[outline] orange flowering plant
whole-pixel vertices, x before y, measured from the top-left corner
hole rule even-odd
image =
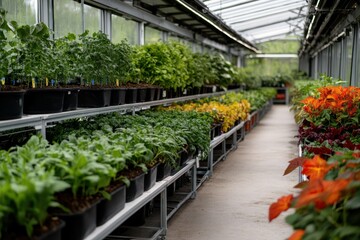
[[[358,124],[360,115],[359,107],[360,99],[360,88],[354,87],[332,86],[325,86],[317,89],[319,96],[315,97],[310,95],[301,101],[303,105],[302,109],[304,113],[303,117],[309,122],[314,124],[317,126],[342,126]]]
[[[345,150],[345,152],[335,154],[326,161],[316,154],[313,158],[297,158],[291,161],[289,166],[285,173],[287,174],[296,168],[296,165],[302,165],[303,169],[302,173],[309,177],[309,181],[301,184],[302,189],[297,196],[284,196],[270,206],[269,211],[269,220],[271,221],[282,212],[290,208],[294,208],[295,212],[287,216],[286,220],[295,230],[289,239],[360,239],[360,152]]]

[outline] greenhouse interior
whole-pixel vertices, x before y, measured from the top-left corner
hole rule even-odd
[[[50,0],[0,0],[0,240],[98,240],[103,239],[238,240],[360,240],[360,8],[357,0]]]

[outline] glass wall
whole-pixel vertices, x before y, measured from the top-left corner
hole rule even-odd
[[[84,12],[85,28],[87,31],[88,29],[90,33],[97,32],[101,29],[101,20],[100,22],[101,16],[101,10],[97,8],[92,7],[88,5],[84,5]]]
[[[116,15],[112,15],[112,40],[114,43],[118,43],[125,39],[131,44],[135,45],[139,44],[138,23],[138,22],[130,20],[128,20],[122,17]]]
[[[66,36],[69,32],[78,34],[82,33],[82,25],[81,8],[81,4],[72,0],[55,0],[54,3],[54,30],[56,38]]]
[[[25,24],[32,25],[36,23],[38,14],[37,9],[37,0],[0,0],[0,7],[4,8],[8,13],[6,18],[11,21],[12,20],[16,21],[20,24]]]
[[[144,42],[145,44],[152,43],[160,41],[162,41],[162,33],[161,31],[151,27],[147,26],[145,26],[145,40]]]
[[[59,1],[54,1],[54,30],[56,38],[64,36],[71,32],[72,33],[80,34],[83,32],[82,27],[82,21],[81,4],[75,1],[71,0],[63,0]],[[88,30],[90,34],[94,32],[98,32],[101,28],[101,10],[97,8],[88,5],[84,5],[84,12],[85,30]]]

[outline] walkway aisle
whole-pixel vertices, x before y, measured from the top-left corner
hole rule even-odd
[[[214,176],[199,189],[196,199],[187,203],[170,221],[167,236],[167,240],[284,240],[292,234],[292,228],[284,222],[284,213],[268,224],[268,208],[271,203],[283,195],[296,192],[293,187],[297,182],[297,174],[295,170],[291,175],[282,176],[288,161],[297,156],[297,149],[295,136],[297,132],[297,128],[287,106],[275,105],[260,123],[246,136],[244,141],[239,144],[238,149],[230,154],[225,161],[221,162],[214,168]]]

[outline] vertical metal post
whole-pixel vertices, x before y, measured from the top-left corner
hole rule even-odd
[[[167,230],[167,195],[167,188],[165,187],[163,191],[160,194],[160,226],[163,231],[162,234],[164,236],[166,236]]]
[[[213,173],[213,156],[214,148],[211,147],[209,151],[208,158],[208,165],[209,173],[209,177],[211,177]]]
[[[302,168],[300,165],[298,169],[299,169],[298,175],[299,177],[298,179],[299,183],[303,181],[302,175],[301,171],[302,173]],[[303,156],[302,151],[302,146],[303,145],[299,144],[298,149],[298,156],[301,157]]]
[[[82,24],[82,31],[84,34],[85,30],[85,20],[84,5],[84,0],[81,0],[81,10]]]
[[[193,166],[191,171],[192,179],[192,193],[191,198],[194,199],[196,198],[197,181],[197,174],[196,161]]]
[[[47,125],[45,121],[43,119],[42,122],[40,132],[44,140],[45,138],[46,140],[46,125]]]
[[[139,45],[144,45],[145,43],[145,24],[144,22],[140,22],[138,25],[139,29],[138,28],[139,40]]]
[[[233,140],[232,141],[232,147],[235,149],[237,149],[237,131],[235,131],[232,136]]]
[[[226,148],[226,140],[225,137],[222,143],[222,144],[223,159],[221,160],[225,160],[226,158],[227,153]]]

